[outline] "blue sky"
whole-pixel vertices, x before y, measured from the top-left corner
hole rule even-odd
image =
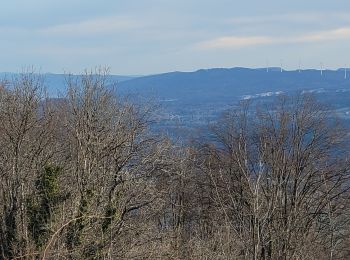
[[[319,68],[322,61],[324,67],[333,69],[350,65],[350,0],[344,0],[277,0],[247,0],[243,1],[227,0],[102,0],[98,1],[92,0],[13,0],[2,1],[0,11],[0,71],[9,71],[16,72],[28,66],[34,66],[44,72],[68,72],[79,73],[85,69],[100,65],[109,66],[113,74],[148,74],[179,70],[184,71],[192,71],[200,68],[241,66],[248,67],[282,66],[286,69],[305,68]]]

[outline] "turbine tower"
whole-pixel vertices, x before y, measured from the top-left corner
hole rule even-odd
[[[281,58],[280,63],[280,72],[283,72],[283,67],[282,69],[283,62]]]
[[[347,79],[347,64],[345,64],[344,73],[344,79]]]

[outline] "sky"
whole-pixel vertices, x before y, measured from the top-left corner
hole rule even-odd
[[[0,72],[18,72],[29,66],[33,66],[43,72],[64,73],[62,72],[79,73],[86,69],[98,66],[108,66],[112,74],[131,75],[142,75],[173,71],[192,71],[203,68],[224,67],[252,67],[281,66],[285,69],[312,68],[326,68],[333,69],[350,65],[350,0],[344,0],[213,0],[59,0],[13,0],[1,1],[0,16]]]

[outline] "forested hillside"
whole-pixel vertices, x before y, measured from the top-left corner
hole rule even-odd
[[[269,103],[253,103],[249,100],[243,100],[208,125],[209,138],[202,140],[178,141],[151,130],[156,112],[154,105],[138,104],[116,94],[111,86],[107,70],[87,72],[80,78],[67,76],[66,84],[67,92],[60,100],[48,98],[41,76],[34,73],[24,73],[0,85],[0,259],[346,259],[350,257],[349,192],[350,165],[349,130],[342,123],[342,119],[308,93],[290,96],[278,95]]]

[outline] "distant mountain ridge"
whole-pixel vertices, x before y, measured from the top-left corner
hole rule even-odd
[[[203,98],[214,98],[251,96],[267,92],[280,92],[299,91],[315,89],[326,89],[343,88],[348,89],[350,86],[350,78],[345,78],[344,67],[337,70],[322,70],[322,76],[320,70],[312,69],[285,71],[277,67],[253,69],[237,67],[235,68],[222,68],[202,69],[191,72],[180,72],[178,71],[152,75],[142,76],[109,75],[109,82],[116,82],[118,88],[121,93],[129,92],[149,95],[150,94],[163,98],[169,99],[182,98],[188,98],[192,99],[191,95],[199,95]],[[65,74],[43,73],[45,83],[49,89],[49,93],[54,95],[56,91],[63,92],[65,88]],[[0,72],[0,78],[10,78],[17,75],[17,73]],[[72,75],[76,78],[80,75]]]
[[[344,79],[344,69],[332,70],[322,70],[322,76],[320,70],[311,69],[305,70],[283,71],[279,68],[269,68],[268,73],[266,68],[260,69],[236,68],[227,69],[221,68],[215,69],[203,69],[193,72],[174,72],[140,77],[121,82],[119,85],[120,90],[124,91],[128,90],[143,93],[153,93],[163,98],[169,98],[173,99],[180,98],[191,98],[198,95],[202,97],[211,99],[234,98],[268,92],[279,92],[302,91],[316,89],[350,88],[350,78]]]

